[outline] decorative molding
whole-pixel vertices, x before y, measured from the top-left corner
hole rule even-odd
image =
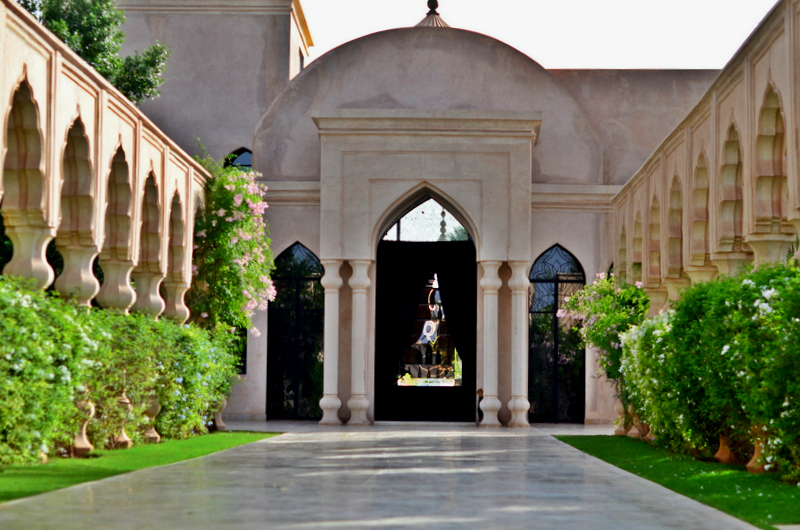
[[[610,212],[614,210],[613,200],[623,186],[613,185],[573,185],[551,184],[532,184],[531,205],[533,209],[581,210],[604,211]]]

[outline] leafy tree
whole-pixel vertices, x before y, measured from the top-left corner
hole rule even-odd
[[[157,43],[144,51],[124,58],[119,56],[125,36],[120,28],[126,19],[123,12],[117,9],[117,0],[17,0],[20,4],[35,16],[46,27],[61,39],[133,102],[138,104],[147,99],[157,97],[160,93],[158,89],[163,83],[162,77],[170,52],[163,43]]]

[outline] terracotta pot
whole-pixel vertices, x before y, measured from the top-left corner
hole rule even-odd
[[[726,464],[730,464],[734,462],[734,458],[733,454],[728,445],[728,437],[722,433],[720,436],[720,441],[718,450],[715,454],[714,457],[718,462]]]
[[[761,458],[766,441],[767,435],[762,426],[757,426],[752,429],[752,432],[754,436],[754,453],[751,459],[746,465],[747,469],[750,473],[759,474],[766,472],[765,465],[761,463]]]

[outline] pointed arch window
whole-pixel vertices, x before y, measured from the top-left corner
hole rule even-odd
[[[297,241],[277,257],[272,278],[277,291],[277,297],[268,307],[267,419],[319,419],[322,414],[318,404],[322,396],[324,293],[320,280],[324,272],[321,262],[313,252]]]
[[[252,151],[243,147],[234,151],[227,156],[224,165],[226,167],[234,167],[242,170],[248,172],[252,170]]]
[[[554,245],[540,256],[533,265],[529,278],[532,284],[529,308],[529,400],[532,405],[530,416],[531,422],[583,422],[584,417],[585,373],[584,352],[579,335],[574,328],[577,322],[559,311],[565,299],[572,296],[582,289],[585,284],[585,274],[580,262],[568,251],[560,245]]]
[[[388,241],[424,242],[451,241],[464,241],[472,239],[464,226],[436,200],[427,195],[423,200],[405,212],[401,217],[384,235],[382,239]]]

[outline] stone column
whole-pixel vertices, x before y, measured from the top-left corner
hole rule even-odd
[[[714,280],[718,275],[718,270],[713,266],[709,265],[700,267],[694,266],[689,266],[685,271],[692,285],[693,285]]]
[[[528,262],[508,262],[513,274],[508,282],[511,290],[511,310],[512,326],[511,349],[511,398],[507,406],[512,416],[508,427],[530,427],[528,416],[530,405],[528,398],[528,338],[529,318],[528,295],[530,283],[527,273]]]
[[[339,308],[340,290],[343,284],[340,272],[342,261],[338,260],[322,260],[325,273],[321,280],[325,295],[324,302],[324,340],[323,397],[320,402],[320,407],[324,413],[320,425],[342,425],[337,414],[342,405],[339,395],[338,387],[339,367]]]
[[[184,323],[190,318],[190,310],[185,304],[185,294],[188,290],[190,285],[182,280],[177,280],[168,278],[163,282],[166,298],[165,303],[164,316],[169,318],[177,322]]]
[[[99,283],[93,272],[92,266],[95,258],[98,254],[98,248],[94,246],[84,246],[74,242],[70,242],[68,237],[61,239],[59,235],[56,240],[61,243],[59,250],[63,259],[64,267],[61,275],[56,279],[55,286],[59,293],[65,298],[71,298],[77,301],[78,305],[89,308],[92,300],[97,294],[100,287]]]
[[[159,291],[160,285],[164,278],[160,273],[153,273],[146,270],[137,270],[132,274],[136,287],[137,294],[135,303],[132,308],[135,312],[150,314],[156,317],[164,311],[165,303],[161,297]]]
[[[367,417],[367,410],[369,406],[369,400],[366,394],[367,381],[366,364],[367,350],[368,290],[371,284],[368,274],[371,261],[367,260],[350,260],[353,273],[348,282],[352,290],[352,295],[351,380],[351,396],[347,403],[352,415],[347,425],[369,425],[370,421]]]
[[[126,312],[134,303],[136,299],[136,293],[130,284],[130,278],[134,265],[131,260],[119,259],[112,257],[108,260],[101,258],[101,267],[103,271],[104,281],[98,293],[97,298],[98,303],[104,308],[115,308],[120,309]]]
[[[11,211],[5,212],[6,232],[13,245],[13,255],[11,260],[3,269],[2,274],[9,276],[16,276],[30,278],[36,281],[36,288],[45,289],[53,282],[55,276],[53,271],[46,259],[46,250],[49,243],[55,236],[56,230],[52,227],[23,224],[22,219],[17,220],[15,216]]]
[[[716,267],[720,274],[730,276],[735,275],[744,269],[753,259],[753,254],[742,251],[734,251],[732,252],[721,252],[712,254],[711,259],[714,266]]]
[[[501,407],[498,395],[498,292],[502,284],[498,274],[501,261],[486,261],[481,263],[484,273],[480,281],[480,285],[483,290],[483,384],[484,398],[479,405],[484,414],[480,427],[501,427],[497,414]]]

